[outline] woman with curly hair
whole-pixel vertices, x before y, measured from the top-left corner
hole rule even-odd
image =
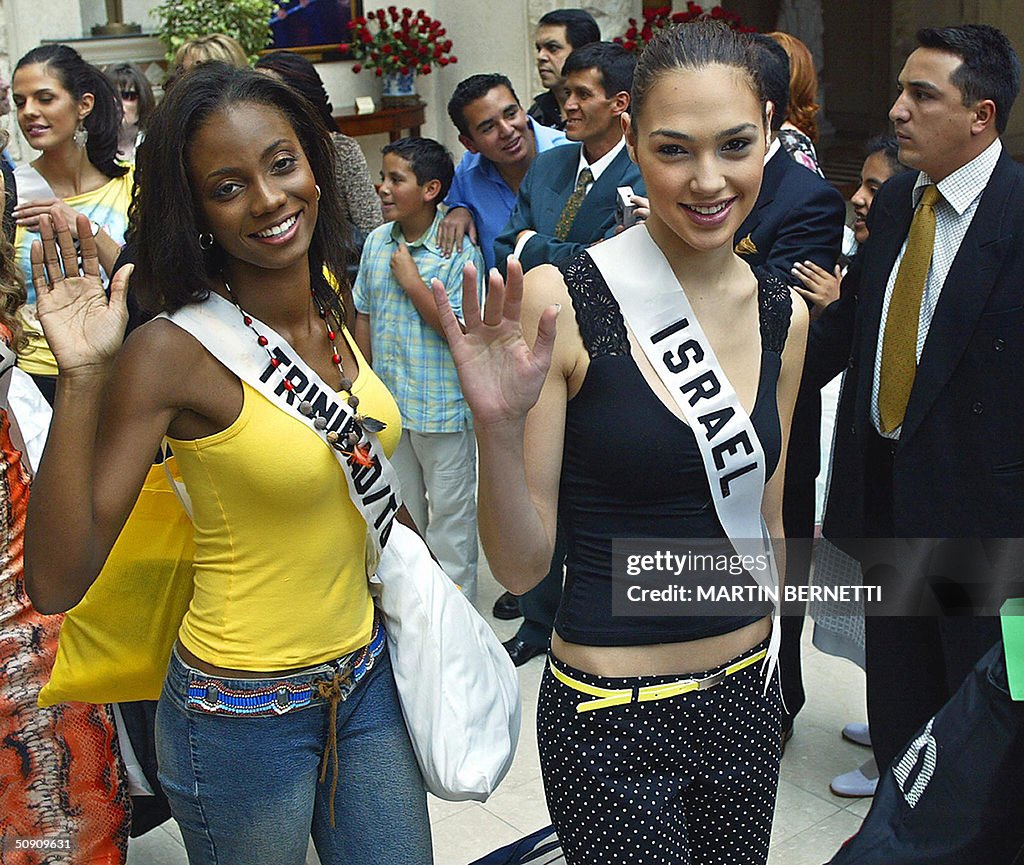
[[[816,115],[821,107],[814,101],[817,97],[818,81],[811,52],[802,41],[787,33],[778,31],[766,34],[785,49],[790,61],[790,87],[788,111],[784,122],[777,135],[783,148],[798,162],[823,177],[815,149],[818,138]]]
[[[61,382],[26,539],[26,585],[36,606],[53,613],[76,605],[101,570],[164,438],[173,448],[192,506],[196,543],[193,599],[180,626],[155,718],[159,775],[192,865],[252,862],[303,865],[311,832],[323,865],[397,865],[432,861],[426,794],[397,698],[382,622],[376,617],[366,578],[367,523],[353,502],[331,441],[354,449],[377,427],[384,451],[392,452],[402,429],[397,406],[346,330],[347,284],[340,292],[325,274],[345,275],[346,230],[337,196],[320,193],[332,184],[334,152],[321,119],[306,99],[272,77],[211,62],[185,73],[155,111],[137,157],[139,179],[133,210],[137,265],[135,290],[148,307],[172,314],[143,324],[122,345],[129,266],[116,273],[108,300],[99,280],[87,224],[83,226],[82,266],[74,262],[68,228],[58,216],[33,251],[33,278],[40,297],[39,316],[61,368]],[[237,375],[177,322],[199,308],[219,312],[244,333],[245,345],[258,356],[277,335],[361,416],[341,443],[337,432],[302,422]],[[273,354],[270,371],[284,377]],[[62,275],[60,260],[73,262]]]

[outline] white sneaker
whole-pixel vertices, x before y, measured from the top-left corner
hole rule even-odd
[[[846,798],[857,798],[872,797],[875,793],[877,787],[879,774],[873,758],[857,769],[833,778],[830,784],[830,789],[833,794]]]
[[[847,740],[856,744],[867,747],[871,747],[871,741],[868,723],[858,722],[851,722],[844,727],[842,731],[842,737]]]

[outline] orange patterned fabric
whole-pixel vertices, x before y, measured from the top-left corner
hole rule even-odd
[[[39,691],[53,664],[62,616],[44,616],[35,611],[25,593],[23,578],[23,549],[25,517],[29,494],[29,480],[21,462],[21,455],[11,443],[9,421],[6,411],[0,411],[0,865],[123,865],[126,860],[131,803],[117,748],[115,725],[109,707],[67,703],[42,710],[35,704]],[[45,851],[16,849],[15,839],[58,839],[68,839],[70,849]]]

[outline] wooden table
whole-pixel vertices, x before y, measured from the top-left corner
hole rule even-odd
[[[333,116],[337,127],[344,134],[354,137],[387,133],[391,142],[397,141],[402,135],[403,130],[408,129],[411,136],[419,136],[421,126],[425,121],[425,105],[422,101],[414,105],[396,108],[384,108],[369,114],[346,113]]]

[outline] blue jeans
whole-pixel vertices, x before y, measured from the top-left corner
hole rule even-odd
[[[321,763],[329,740],[330,702],[318,694],[317,682],[330,682],[345,667],[336,660],[290,676],[261,680],[216,678],[186,665],[173,654],[156,716],[156,739],[160,779],[185,842],[190,865],[244,865],[248,863],[303,865],[310,835],[323,865],[427,865],[433,861],[425,791],[400,708],[386,647],[355,687],[337,704],[338,780],[334,801],[335,829],[329,817],[333,768],[328,758],[325,781],[320,782]],[[242,705],[264,703],[269,692],[291,707],[279,714],[273,708],[268,715],[210,714],[196,695],[219,693]]]

